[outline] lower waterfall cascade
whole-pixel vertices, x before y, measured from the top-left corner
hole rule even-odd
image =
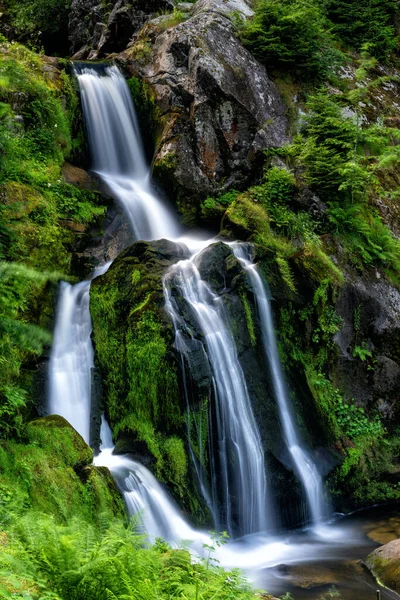
[[[183,355],[185,341],[181,334],[186,326],[170,292],[171,283],[189,306],[205,341],[205,349],[211,368],[215,389],[218,456],[214,456],[211,490],[203,493],[218,527],[228,530],[232,536],[247,536],[246,557],[237,542],[233,541],[218,554],[222,564],[249,567],[278,564],[284,557],[291,560],[298,551],[290,549],[284,541],[275,537],[276,519],[260,435],[252,409],[246,382],[228,324],[218,298],[201,278],[195,263],[202,250],[216,240],[200,241],[183,235],[183,231],[152,190],[150,172],[145,162],[135,111],[124,79],[115,66],[77,66],[75,70],[81,91],[83,109],[93,161],[93,170],[104,182],[123,209],[132,227],[132,241],[166,238],[186,246],[188,258],[173,265],[164,278],[165,306],[175,327],[176,347]],[[94,365],[89,304],[90,280],[74,285],[61,284],[49,374],[49,411],[65,417],[89,443],[91,371]],[[101,432],[102,446],[94,464],[109,467],[123,495],[129,515],[137,515],[141,526],[152,542],[159,536],[172,543],[191,538],[195,550],[201,551],[201,546],[209,541],[209,535],[190,528],[166,492],[147,468],[129,457],[114,454],[111,431],[103,416]],[[322,482],[314,462],[302,447],[294,427],[278,353],[268,295],[259,273],[244,252],[240,244],[233,250],[251,282],[258,308],[264,346],[270,368],[285,441],[293,460],[293,470],[303,486],[312,524],[317,524],[326,516],[322,496]],[[94,273],[93,277],[100,275],[110,265],[105,265]]]

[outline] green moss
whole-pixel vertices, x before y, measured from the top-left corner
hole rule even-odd
[[[188,488],[186,479],[187,457],[182,441],[186,428],[180,400],[177,365],[169,349],[173,341],[173,329],[163,321],[161,309],[164,303],[162,287],[162,277],[166,264],[155,248],[144,243],[138,243],[119,257],[106,274],[93,282],[91,294],[91,311],[93,322],[93,336],[98,364],[101,370],[106,408],[114,434],[119,438],[129,439],[133,449],[137,443],[143,443],[154,459],[154,469],[157,477],[170,483],[178,496],[188,497]]]
[[[251,341],[251,344],[255,347],[257,343],[256,331],[255,328],[251,306],[247,297],[243,292],[241,298],[243,303],[244,311],[246,319],[247,327]]]
[[[159,106],[157,105],[153,90],[144,80],[137,77],[132,77],[127,80],[127,84],[130,90],[143,132],[143,138],[146,140],[151,139],[153,148],[157,146],[162,129],[163,121]]]
[[[164,443],[164,450],[166,457],[168,481],[173,483],[183,490],[184,489],[188,466],[183,440],[175,436],[173,436],[166,439]]]
[[[61,417],[53,416],[37,420],[28,424],[23,442],[7,441],[0,446],[0,470],[1,476],[0,497],[0,514],[3,522],[10,518],[10,511],[20,515],[28,509],[52,514],[57,521],[62,522],[77,514],[94,523],[100,516],[100,511],[106,511],[110,518],[113,513],[123,515],[123,504],[108,472],[99,472],[93,467],[89,467],[92,461],[93,453],[76,431]]]

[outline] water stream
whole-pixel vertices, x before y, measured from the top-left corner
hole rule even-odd
[[[90,444],[91,385],[92,370],[94,366],[94,356],[91,338],[92,327],[89,306],[89,298],[91,279],[74,285],[65,282],[61,283],[60,288],[53,344],[49,366],[49,413],[63,416],[82,436],[86,443]],[[92,279],[106,272],[111,263],[106,264],[95,270]]]

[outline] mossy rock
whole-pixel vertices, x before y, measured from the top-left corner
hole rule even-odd
[[[11,440],[0,445],[0,515],[5,515],[10,506],[16,515],[32,510],[52,515],[57,522],[64,522],[77,515],[86,520],[95,523],[102,519],[104,515],[111,519],[125,514],[123,502],[107,469],[98,469],[92,466],[93,452],[80,436],[64,418],[54,415],[32,421],[27,425],[24,439],[19,442]]]
[[[58,415],[51,415],[30,422],[27,427],[27,437],[30,443],[32,443],[50,454],[56,460],[62,460],[66,465],[78,470],[92,463],[93,459],[93,452],[80,435],[64,418]]]
[[[121,253],[106,274],[94,280],[91,291],[91,311],[93,323],[93,337],[98,367],[102,378],[104,407],[110,422],[118,450],[132,453],[145,463],[149,464],[159,479],[169,484],[170,488],[186,509],[191,511],[198,501],[187,476],[188,461],[185,442],[186,428],[184,415],[185,405],[179,373],[180,366],[179,357],[173,352],[174,330],[164,311],[163,276],[169,266],[186,256],[182,247],[166,240],[155,242],[138,242]]]
[[[400,594],[400,540],[396,539],[375,550],[366,558],[365,563],[367,567],[377,579],[382,584]]]

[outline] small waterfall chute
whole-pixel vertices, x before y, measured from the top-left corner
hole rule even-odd
[[[324,500],[322,480],[318,468],[308,452],[302,445],[296,429],[284,376],[279,355],[270,300],[269,292],[262,279],[255,264],[251,260],[244,244],[234,243],[232,247],[235,255],[244,267],[249,279],[255,296],[260,322],[263,345],[271,375],[273,387],[278,409],[285,442],[293,462],[294,469],[302,485],[312,523],[318,525],[326,515],[326,509]]]

